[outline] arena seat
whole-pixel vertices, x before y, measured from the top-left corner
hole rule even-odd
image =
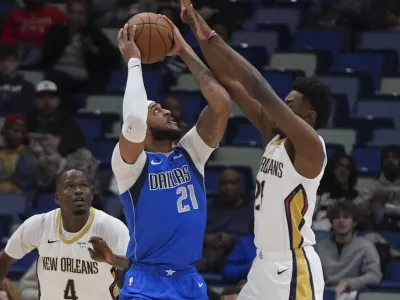
[[[118,197],[116,196],[109,196],[111,197],[106,197],[104,200],[104,208],[105,212],[117,218],[121,215],[122,209],[122,205]]]
[[[358,100],[355,116],[358,118],[390,118],[394,120],[395,126],[398,129],[400,129],[400,118],[398,118],[398,113],[400,110],[400,101],[395,97],[386,97],[382,96],[380,97],[376,96],[373,98],[366,98]]]
[[[122,114],[122,105],[123,97],[122,95],[118,96],[106,95],[89,95],[87,98],[87,103],[85,108],[81,109],[80,108],[80,112],[89,112],[98,114],[103,112],[108,113],[113,113]]]
[[[0,194],[0,215],[11,215],[17,218],[18,214],[24,213],[26,209],[26,199],[24,195],[16,194]]]
[[[368,143],[368,146],[377,146],[382,147],[391,144],[395,141],[400,141],[400,130],[398,129],[375,129],[373,132],[372,140]]]
[[[332,53],[336,53],[340,52],[343,48],[344,44],[344,36],[341,31],[329,30],[321,30],[305,29],[301,29],[295,34],[291,45],[291,49],[298,50],[307,50],[311,51],[316,50],[326,50]]]
[[[118,140],[112,139],[108,140],[102,140],[96,141],[90,149],[94,157],[100,161],[101,163],[110,164],[113,151],[115,147],[115,146],[118,142]]]
[[[15,261],[11,266],[9,270],[8,276],[12,279],[15,278],[19,278],[26,273],[27,270],[31,267],[34,262],[38,257],[38,253],[37,250],[33,250],[20,259]]]
[[[296,8],[277,8],[269,7],[271,8],[258,9],[255,13],[255,18],[256,22],[260,25],[264,24],[273,25],[284,25],[288,26],[292,34],[295,32],[300,23],[301,11]]]
[[[323,138],[326,144],[330,144],[343,145],[344,149],[345,149],[346,153],[351,153],[353,147],[356,143],[356,139],[357,135],[356,131],[351,129],[319,129],[318,131],[319,135]]]
[[[394,282],[396,282],[400,284],[400,271],[399,273],[400,267],[400,261],[399,261],[394,260],[390,261],[387,267],[385,277],[385,281]]]
[[[259,146],[263,143],[261,134],[260,133],[252,124],[239,124],[237,131],[236,136],[233,141],[234,146],[235,145],[242,146],[246,145],[249,146]]]
[[[24,80],[25,79],[35,85],[36,85],[40,82],[44,80],[44,76],[43,72],[39,71],[33,71],[23,70],[22,72],[24,76]]]
[[[398,300],[400,297],[400,292],[395,290],[391,291],[389,290],[385,291],[381,290],[377,289],[379,290],[369,291],[367,290],[358,292],[358,294],[356,300]]]
[[[374,186],[376,178],[364,177],[359,177],[357,181],[356,189],[359,191],[364,191],[362,190],[368,189]]]
[[[379,173],[381,168],[380,167],[381,162],[380,161],[381,150],[378,148],[355,148],[353,151],[352,155],[355,161],[357,168],[360,173],[378,174]]]
[[[190,126],[195,125],[203,107],[205,106],[205,101],[201,93],[197,92],[173,92],[168,94],[170,96],[175,97],[180,100],[182,106],[184,119]]]
[[[95,118],[94,117],[90,118],[79,118],[79,117],[74,119],[77,124],[81,129],[84,135],[86,143],[90,145],[97,139],[101,137],[103,133],[102,130],[102,124],[101,119]]]
[[[358,97],[361,86],[361,81],[358,75],[352,74],[319,74],[320,79],[331,88],[332,92],[336,94],[343,94],[347,96],[350,113],[354,110]]]
[[[400,94],[400,77],[383,77],[381,81],[381,84],[380,93],[385,94],[392,94],[396,95]]]
[[[264,77],[268,82],[269,83],[276,93],[281,99],[285,99],[289,92],[291,91],[293,79],[293,76],[291,72],[286,72],[281,70],[277,71],[275,70],[272,70],[268,71],[264,71],[263,74]]]
[[[191,74],[182,74],[178,77],[178,81],[176,85],[172,87],[171,88],[172,91],[176,91],[191,92],[197,91],[200,92],[200,89],[197,82],[196,78]]]
[[[287,70],[300,70],[304,72],[306,76],[310,76],[314,75],[317,68],[318,59],[316,55],[312,53],[301,52],[295,53],[297,52],[276,52],[271,55],[269,65],[263,68],[266,70],[270,69]]]
[[[13,220],[13,217],[10,215],[0,215],[0,241],[1,243],[2,239],[10,236],[10,231]]]
[[[365,72],[371,75],[373,79],[375,90],[379,90],[384,66],[384,55],[377,53],[348,53],[339,53],[334,55],[333,58],[332,71],[344,72],[353,71]],[[368,63],[364,62],[368,61]]]
[[[55,201],[54,196],[54,194],[42,194],[38,196],[36,205],[36,209],[40,210],[44,212],[45,211],[47,212],[53,210],[60,207],[59,206]]]
[[[359,48],[366,49],[386,50],[389,49],[396,50],[400,57],[400,46],[398,42],[400,39],[400,33],[393,31],[366,31],[361,33],[359,41]]]
[[[276,31],[272,30],[265,31],[235,31],[232,35],[229,44],[232,46],[241,46],[245,45],[250,46],[257,46],[264,47],[269,55],[272,53],[278,48],[279,35]]]

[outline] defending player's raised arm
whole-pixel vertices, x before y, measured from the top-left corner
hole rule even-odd
[[[44,223],[44,214],[39,215],[35,215],[28,219],[16,230],[7,243],[6,248],[0,252],[0,283],[5,278],[11,265],[17,260],[22,258],[25,255],[35,249],[38,245],[40,241],[42,235]]]
[[[217,147],[225,132],[231,109],[230,96],[223,86],[216,80],[213,74],[195,53],[191,47],[185,42],[181,34],[175,25],[168,18],[164,17],[170,24],[174,31],[174,47],[169,55],[179,55],[196,79],[200,89],[203,95],[209,104],[202,112],[196,125],[198,133],[207,145],[214,148]]]
[[[309,124],[299,117],[295,115],[291,109],[281,100],[264,78],[261,73],[239,54],[223,41],[218,35],[213,32],[204,20],[194,9],[189,0],[181,0],[181,4],[185,7],[183,13],[187,13],[190,17],[189,22],[199,41],[202,49],[206,57],[213,56],[219,63],[224,76],[239,82],[250,96],[258,101],[268,113],[272,120],[276,122],[282,130],[289,138],[295,149],[297,156],[305,157],[315,168],[315,174],[319,173],[323,164],[325,157],[322,143],[317,133]]]
[[[136,26],[131,27],[128,34],[128,25],[127,24],[119,31],[118,38],[118,45],[122,55],[128,66],[128,77],[123,102],[123,122],[122,133],[119,142],[119,148],[120,154],[125,163],[130,164],[134,164],[144,150],[144,143],[147,127],[148,101],[146,92],[143,81],[142,74],[141,57],[140,52],[134,41]]]

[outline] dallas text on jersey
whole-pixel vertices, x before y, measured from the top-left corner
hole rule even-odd
[[[279,178],[282,178],[283,168],[283,163],[270,158],[264,157],[262,157],[262,160],[260,164],[260,171],[266,174],[275,176]]]
[[[78,274],[84,274],[91,275],[98,274],[98,263],[93,261],[89,261],[78,259],[69,258],[47,257],[41,257],[43,265],[43,270],[50,271],[58,271],[71,273]]]
[[[180,168],[172,169],[174,170],[164,172],[156,173],[149,173],[150,190],[154,190],[165,189],[173,188],[183,184],[191,181],[191,177],[188,165],[185,165]]]

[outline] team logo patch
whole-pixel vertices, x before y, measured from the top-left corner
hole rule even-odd
[[[134,278],[132,277],[130,277],[129,280],[129,286],[132,286],[134,282]]]

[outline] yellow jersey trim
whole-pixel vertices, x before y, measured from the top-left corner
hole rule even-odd
[[[89,218],[87,222],[78,235],[77,235],[71,239],[65,239],[61,234],[61,211],[62,210],[58,209],[56,217],[56,229],[58,237],[62,242],[68,245],[72,244],[78,241],[79,240],[88,232],[92,225],[94,220],[95,214],[95,210],[96,209],[92,208],[90,210],[90,214]]]

